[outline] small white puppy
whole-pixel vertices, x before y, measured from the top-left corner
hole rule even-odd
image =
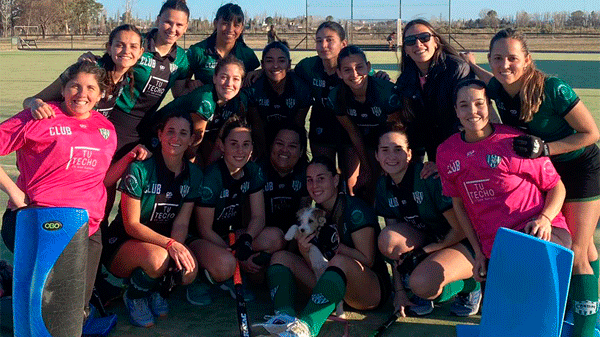
[[[308,236],[319,231],[326,223],[326,213],[324,210],[312,207],[307,207],[297,211],[297,217],[300,225],[295,224],[291,226],[285,235],[285,240],[290,241],[293,239],[297,239]],[[328,261],[316,245],[312,245],[309,250],[309,261],[317,279],[319,279],[327,267]],[[336,316],[340,317],[344,317],[343,305],[343,301],[339,302],[336,308]]]

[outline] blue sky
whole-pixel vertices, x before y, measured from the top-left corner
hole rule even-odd
[[[434,17],[448,18],[448,0],[333,0],[326,1],[318,0],[239,0],[233,2],[239,4],[250,17],[259,16],[273,16],[277,15],[289,17],[303,16],[305,12],[305,6],[308,2],[308,14],[314,16],[323,16],[331,15],[336,19],[345,19],[351,16],[350,3],[353,1],[355,19],[393,19],[398,18],[400,1],[402,5],[402,20],[409,20],[419,17],[427,19]],[[594,0],[486,0],[451,0],[452,19],[471,18],[475,19],[483,9],[494,9],[500,17],[514,16],[519,11],[525,11],[530,14],[562,11],[571,12],[581,10],[589,12],[594,11],[600,11],[600,1]],[[230,1],[212,0],[188,0],[192,19],[207,18],[212,20],[219,6]],[[131,0],[133,4],[133,14],[142,18],[155,18],[163,2],[162,0]],[[126,0],[96,0],[104,5],[110,16],[124,12]]]

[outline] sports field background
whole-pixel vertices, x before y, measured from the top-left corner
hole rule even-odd
[[[214,304],[206,307],[196,307],[186,303],[184,290],[180,289],[171,296],[171,312],[167,319],[157,320],[155,327],[148,329],[132,327],[127,321],[127,315],[122,301],[117,301],[107,309],[120,315],[117,327],[110,336],[207,336],[216,337],[237,335],[237,325],[234,301],[225,292],[217,291]],[[65,68],[76,60],[80,52],[36,51],[0,51],[0,122],[22,110],[21,100],[38,92],[55,79]],[[534,53],[533,57],[538,67],[548,74],[558,76],[573,86],[579,96],[592,113],[598,125],[600,125],[600,54],[542,53]],[[388,335],[423,336],[455,336],[455,325],[463,323],[479,323],[479,316],[468,318],[460,318],[449,316],[449,304],[444,304],[431,315],[425,318],[408,318],[400,319],[388,331]],[[355,337],[367,336],[388,317],[392,309],[391,300],[382,309],[372,312],[347,311],[349,322],[349,335]],[[272,305],[266,290],[260,287],[254,287],[258,300],[247,305],[251,322],[261,322],[264,315],[272,314]],[[376,70],[386,70],[394,80],[398,77],[397,56],[394,52],[367,52],[367,56]],[[344,324],[337,322],[326,322],[319,336],[341,336],[344,330]],[[14,154],[0,158],[0,164],[14,179],[18,173],[15,166]],[[292,52],[293,64],[305,57],[315,55],[315,52]],[[6,259],[12,262],[12,255],[0,242],[0,259]],[[0,213],[6,203],[6,195],[0,192]],[[476,54],[479,63],[487,62],[484,53]],[[600,242],[600,234],[597,230],[595,237],[597,247]],[[0,331],[0,336],[10,336],[10,334]],[[171,100],[170,93],[164,103]]]

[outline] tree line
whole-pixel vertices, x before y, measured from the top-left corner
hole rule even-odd
[[[143,29],[147,29],[153,25],[155,17],[137,18],[132,16],[131,8],[127,8],[124,13],[109,17],[103,5],[94,0],[0,0],[0,35],[5,37],[33,33],[17,28],[21,26],[36,26],[40,29],[33,34],[40,34],[45,38],[47,34],[106,34],[113,28],[120,24],[129,23],[134,24]],[[452,20],[452,29],[497,29],[501,27],[514,26],[541,33],[563,32],[570,30],[600,30],[600,11],[587,12],[579,10],[571,12],[528,13],[524,11],[518,12],[513,16],[505,17],[499,17],[496,11],[491,9],[482,9],[479,14],[479,18],[467,20]],[[247,28],[251,31],[263,30],[272,24],[276,25],[281,31],[303,31],[306,24],[306,17],[287,18],[280,15],[268,16],[264,14],[247,18]],[[192,19],[189,26],[188,33],[208,33],[213,29],[211,19]],[[308,23],[309,27],[324,20],[335,20],[334,16],[328,15],[323,17],[309,16]],[[441,19],[431,18],[432,23],[447,27],[447,23]],[[394,23],[390,21],[390,29],[394,28]]]

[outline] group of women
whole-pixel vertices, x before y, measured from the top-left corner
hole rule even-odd
[[[456,297],[450,312],[461,317],[476,314],[481,300],[481,289],[496,229],[503,225],[570,248],[576,253],[571,296],[577,336],[591,336],[598,307],[598,258],[592,235],[600,214],[600,162],[596,142],[600,135],[591,115],[567,83],[536,70],[523,35],[510,29],[500,31],[491,41],[489,55],[492,74],[477,66],[471,53],[459,55],[424,19],[407,23],[402,36],[401,74],[394,86],[385,73],[375,73],[361,49],[348,45],[343,28],[335,22],[323,22],[316,31],[316,56],[301,60],[292,71],[289,47],[279,40],[266,45],[260,61],[243,40],[244,15],[239,5],[225,4],[216,13],[214,34],[185,51],[176,44],[187,28],[189,12],[184,0],[167,0],[158,14],[157,28],[143,35],[132,25],[119,26],[110,34],[106,54],[94,62],[83,60],[70,67],[55,82],[23,103],[25,110],[0,124],[1,155],[16,151],[20,176],[15,184],[0,167],[0,187],[11,200],[3,218],[2,238],[13,249],[16,210],[29,205],[83,207],[90,213],[90,249],[86,289],[89,300],[99,261],[114,275],[128,280],[124,298],[132,324],[146,327],[155,324],[155,317],[167,315],[169,308],[159,281],[167,274],[186,286],[186,298],[194,305],[209,305],[216,287],[233,293],[231,280],[237,261],[250,280],[267,278],[276,316],[255,328],[280,336],[316,336],[338,302],[366,311],[384,305],[392,293],[394,308],[402,315],[426,315],[434,309],[434,303]],[[296,211],[313,203],[327,213],[328,238],[317,233],[289,244],[282,236],[295,221]],[[318,277],[311,268],[308,251],[315,244],[330,257],[326,271]],[[115,220],[107,222],[118,189],[122,198]],[[176,99],[158,109],[169,88]],[[490,100],[494,100],[504,125],[497,124]],[[95,160],[92,167],[74,159],[80,154]],[[297,296],[310,295],[306,306],[298,308]],[[236,233],[236,244],[229,246],[228,233]],[[311,107],[308,136],[303,126]],[[392,281],[384,260],[392,263]],[[386,220],[382,231],[377,216]],[[567,176],[567,168],[581,173]],[[53,161],[44,160],[51,150]],[[308,138],[312,157],[308,161]]]

